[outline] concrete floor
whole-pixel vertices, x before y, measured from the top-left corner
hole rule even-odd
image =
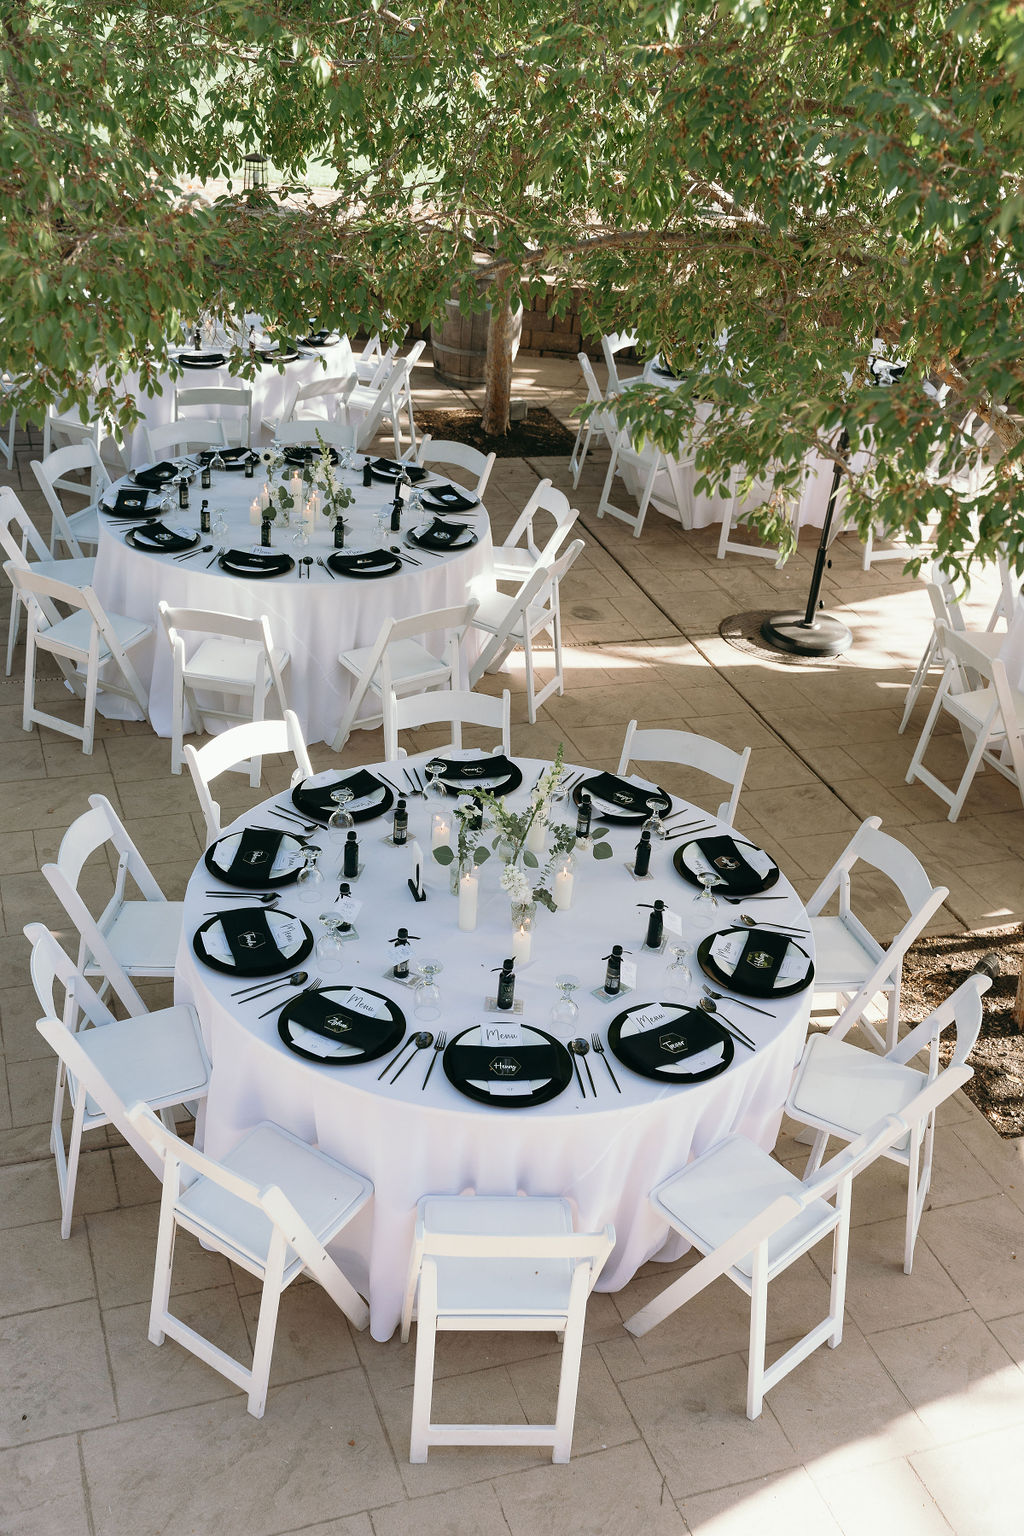
[[[21,732],[19,666],[0,692],[0,870],[3,1074],[0,1081],[0,1528],[5,1536],[287,1536],[567,1536],[789,1534],[1006,1536],[1021,1524],[1015,1461],[1024,1451],[1024,1165],[1019,1144],[1002,1141],[963,1097],[941,1112],[936,1173],[911,1278],[901,1274],[901,1170],[883,1162],[857,1181],[846,1335],[838,1351],[820,1350],[771,1393],[756,1424],[744,1418],[746,1301],[722,1280],[641,1342],[620,1327],[680,1266],[648,1265],[623,1293],[592,1297],[571,1465],[554,1468],[540,1450],[445,1449],[415,1468],[406,1460],[413,1350],[353,1333],[318,1286],[299,1283],[283,1301],[266,1418],[254,1422],[233,1386],[169,1342],[159,1351],[145,1340],[158,1185],[117,1137],[96,1133],[84,1158],[72,1238],[60,1242],[55,1178],[46,1143],[54,1066],[37,1033],[21,926],[34,918],[61,928],[63,915],[38,871],[93,791],[109,795],[170,897],[179,895],[203,845],[189,780],[169,778],[168,747],[145,726],[105,721],[92,758],[53,732]],[[934,795],[902,782],[926,700],[906,738],[895,734],[906,686],[928,633],[925,594],[890,561],[865,574],[852,536],[836,543],[824,597],[856,632],[850,656],[809,670],[767,663],[731,648],[716,633],[721,618],[744,609],[803,606],[814,540],[782,570],[734,555],[718,563],[713,530],[688,534],[653,513],[642,538],[594,513],[608,456],[594,452],[575,497],[586,548],[563,590],[568,687],[528,726],[520,672],[486,680],[513,689],[515,749],[540,756],[564,742],[567,756],[614,768],[627,719],[691,728],[753,752],[737,823],[775,855],[807,896],[864,816],[877,813],[951,891],[936,928],[983,927],[1020,919],[1024,905],[1024,814],[1017,791],[990,772],[979,778],[955,827]],[[451,1335],[441,1339],[437,1409],[450,1417],[546,1417],[556,1355],[544,1335]],[[176,1303],[231,1349],[251,1336],[257,1304],[251,1277],[181,1239]],[[770,1339],[777,1349],[825,1310],[826,1249],[799,1262],[773,1289]],[[570,490],[565,460],[499,460],[487,500],[499,538],[542,475]],[[583,391],[574,363],[520,359],[515,390],[566,415]],[[881,879],[854,888],[880,938],[896,930],[898,911]],[[22,441],[12,482],[34,516],[42,510],[27,466],[39,439]],[[421,404],[465,403],[420,366],[413,383]],[[380,734],[354,736],[345,763],[381,757]],[[959,736],[944,734],[935,755],[951,776],[964,758]],[[797,1169],[804,1153],[784,1132],[777,1155]],[[681,777],[671,784],[710,804],[711,786]],[[263,797],[238,784],[225,797],[231,810]],[[982,588],[974,611],[986,614],[994,594]],[[268,764],[272,788],[284,782],[280,765]]]

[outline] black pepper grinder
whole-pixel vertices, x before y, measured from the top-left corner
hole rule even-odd
[[[501,966],[497,988],[496,1004],[498,1009],[504,1011],[512,1011],[514,1004],[515,983],[514,966],[514,958],[506,958]]]
[[[642,831],[640,842],[636,845],[634,867],[634,875],[639,879],[649,874],[651,852],[651,831]]]
[[[576,828],[576,838],[581,841],[588,838],[590,834],[592,815],[592,803],[588,791],[582,791],[580,796]]]
[[[343,852],[343,864],[342,873],[348,879],[355,879],[359,872],[359,845],[356,830],[350,830],[347,834]]]
[[[371,461],[368,456],[364,461],[362,472],[362,482],[364,487],[369,488],[372,484]]]
[[[271,548],[271,535],[272,523],[270,519],[264,518],[261,523],[261,537],[260,542],[262,547],[267,548]]]
[[[604,988],[606,993],[613,996],[619,993],[621,986],[621,960],[624,952],[621,945],[616,944],[612,948],[611,953],[603,958],[607,961]]]
[[[201,487],[208,490],[211,486],[211,471],[209,461],[204,461],[201,467]]]
[[[342,902],[351,896],[350,885],[346,882],[341,882],[339,889],[339,901]],[[352,931],[352,923],[346,920],[339,923],[339,931],[343,933]]]
[[[665,904],[663,900],[655,900],[650,912],[644,944],[645,949],[659,950],[664,940],[664,918]],[[649,904],[644,903],[639,905],[646,906]]]
[[[189,482],[187,476],[181,475],[178,479],[178,492],[179,508],[183,510],[188,510],[190,503]]]
[[[405,845],[408,837],[408,815],[405,797],[399,796],[393,818],[392,842],[396,845]]]
[[[201,533],[206,534],[211,532],[211,520],[208,500],[204,499],[201,503],[200,514],[200,529]]]

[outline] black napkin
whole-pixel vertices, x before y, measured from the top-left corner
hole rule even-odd
[[[753,929],[747,933],[743,951],[732,973],[732,980],[738,990],[750,990],[768,992],[773,990],[778,971],[788,951],[790,940],[787,935],[773,933],[767,930]]]
[[[266,910],[262,908],[243,908],[217,914],[237,970],[241,973],[267,969],[277,960],[284,960],[269,925]]]
[[[301,809],[316,817],[327,817],[339,806],[331,797],[333,792],[343,788],[352,789],[354,801],[360,799],[384,788],[382,782],[365,769],[322,785],[303,786],[293,793],[293,802]]]
[[[371,1018],[320,992],[305,992],[288,1005],[287,1014],[289,1020],[326,1037],[339,1040],[345,1044],[364,1051],[373,1049],[380,1044],[382,1033],[388,1032],[394,1027],[390,1017]]]
[[[148,468],[133,472],[133,478],[138,486],[144,487],[155,490],[160,490],[179,473],[179,466],[169,461],[162,461]]]
[[[673,1066],[721,1041],[722,1029],[703,1010],[687,1009],[678,1016],[646,1031],[631,1035],[620,1035],[615,1053],[625,1065],[643,1073],[656,1069]]]
[[[303,344],[315,347],[320,347],[332,344],[339,339],[337,333],[324,329],[319,329],[303,338]]]
[[[432,487],[424,493],[426,504],[435,503],[441,506],[445,511],[464,512],[478,505],[478,498],[470,498],[449,483],[444,485]]]
[[[104,506],[104,510],[110,511],[119,516],[141,516],[145,514],[148,503],[148,489],[133,489],[121,488],[117,493],[113,508]]]
[[[224,354],[220,352],[210,352],[196,353],[180,353],[178,361],[185,367],[211,367],[223,365],[227,360]]]
[[[611,773],[603,772],[579,786],[590,794],[625,812],[647,815],[649,811],[647,800],[657,798],[662,807],[667,808],[671,805],[671,798],[661,790],[640,788]],[[595,807],[595,811],[600,815],[599,808]]]
[[[184,536],[167,527],[161,522],[147,523],[143,528],[130,530],[127,537],[141,547],[151,547],[154,552],[178,552],[192,547],[196,541],[193,536]]]
[[[731,892],[740,895],[751,895],[764,889],[765,877],[761,875],[746,861],[733,838],[727,835],[706,837],[695,840],[695,844]]]
[[[254,884],[271,877],[272,866],[279,850],[284,833],[270,829],[246,828],[241,835],[239,843],[231,862],[224,874],[226,880]]]
[[[548,1044],[525,1046],[520,1045],[491,1047],[455,1044],[449,1046],[446,1055],[446,1065],[449,1075],[463,1081],[494,1081],[523,1083],[533,1080],[544,1080],[559,1076],[559,1054],[555,1046]]]
[[[415,483],[425,478],[428,472],[423,467],[403,462],[395,461],[384,458],[378,458],[371,463],[371,470],[379,477],[391,479],[397,479],[403,470],[410,482]]]
[[[435,518],[431,526],[422,533],[411,535],[416,543],[425,548],[444,550],[457,546],[462,537],[468,530],[469,525],[443,522],[440,518]]]
[[[344,551],[335,551],[328,559],[343,573],[347,570],[360,570],[384,568],[392,568],[401,564],[400,558],[388,550],[381,548],[376,550],[356,553],[348,553]]]
[[[282,572],[292,569],[293,561],[289,555],[272,553],[265,555],[230,549],[220,557],[220,564],[230,569],[235,567],[239,572],[268,570]]]
[[[507,778],[513,771],[514,766],[503,753],[492,756],[485,756],[477,760],[446,762],[445,768],[440,777],[447,782],[471,782],[480,778],[495,777]]]
[[[301,466],[321,457],[322,450],[317,442],[307,445],[293,445],[286,447],[283,451],[283,456],[288,463]],[[331,465],[336,467],[339,462],[339,456],[336,449],[329,445],[328,451]]]

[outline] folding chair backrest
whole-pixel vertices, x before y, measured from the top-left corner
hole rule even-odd
[[[429,437],[421,440],[417,457],[420,466],[438,463],[455,465],[466,471],[471,478],[470,488],[482,498],[494,464],[496,456],[494,452],[486,455],[468,445],[448,440],[434,440]],[[462,485],[470,484],[463,480]]]
[[[234,613],[173,607],[162,600],[159,605],[160,616],[169,640],[173,632],[180,636],[188,632],[250,640],[263,645],[270,651],[274,647],[267,615],[251,617]]]
[[[376,397],[362,420],[355,425],[357,447],[362,451],[372,442],[384,413],[391,408],[396,392],[401,388],[407,368],[406,360],[400,359],[389,367],[387,374],[377,391]]]
[[[506,688],[499,697],[457,689],[444,689],[395,699],[392,708],[393,727],[396,735],[404,729],[415,729],[428,724],[450,724],[452,728],[451,747],[462,749],[462,726],[470,724],[500,731],[500,744],[493,750],[509,755],[511,751],[510,728],[510,693]]]
[[[621,775],[627,773],[632,762],[670,762],[692,767],[729,785],[731,790],[730,798],[719,810],[719,815],[732,826],[751,753],[749,746],[739,753],[712,739],[697,734],[670,729],[655,728],[638,730],[636,720],[631,720],[627,727],[617,772]]]
[[[983,1019],[982,997],[992,984],[991,979],[982,973],[969,977],[920,1023],[910,1030],[888,1055],[888,1059],[901,1064],[909,1064],[922,1049],[930,1049],[929,1080],[935,1077],[938,1065],[938,1041],[951,1024],[955,1027],[955,1044],[946,1070],[965,1068],[967,1060],[976,1043]]]
[[[5,572],[22,593],[31,595],[44,622],[40,627],[45,632],[46,628],[60,621],[61,616],[55,604],[86,612],[97,626],[104,639],[111,633],[109,621],[90,587],[78,588],[52,575],[43,573],[31,564],[16,565],[10,560],[4,563]]]
[[[194,443],[208,446],[223,446],[228,443],[221,420],[184,418],[145,429],[148,456],[153,461],[165,456],[189,450]]]
[[[91,984],[74,963],[52,933],[42,923],[30,923],[23,930],[31,945],[30,975],[37,998],[44,1015],[61,1019],[72,1029],[76,1028],[77,1014],[80,1010],[92,1025],[101,1026],[114,1022],[114,1017]],[[58,1002],[58,988],[64,993],[63,1003]]]
[[[182,411],[202,407],[216,406],[219,411],[240,411],[239,417],[230,417],[224,422],[225,434],[229,439],[247,445],[252,441],[252,406],[253,390],[248,387],[226,386],[205,386],[201,387],[179,387],[175,389],[174,406],[174,419],[180,419]]]
[[[995,684],[997,673],[1001,673],[1001,683],[1006,686],[1006,672],[1002,663],[976,644],[969,632],[960,632],[944,623],[938,623],[935,628],[940,654],[947,663],[954,662],[958,665],[959,678],[950,677],[952,693],[968,691],[972,688],[971,682],[964,676],[966,670],[970,670],[986,681]]]
[[[357,376],[351,370],[340,374],[320,377],[309,383],[298,388],[290,415],[294,415],[296,406],[314,400],[323,399],[335,403],[340,399],[343,403],[357,383]]]
[[[589,356],[581,351],[578,355],[578,360],[587,390],[588,402],[598,405],[604,404],[604,396],[601,390]]]
[[[283,719],[266,719],[243,723],[218,734],[198,749],[189,744],[184,746],[184,753],[206,821],[210,842],[219,835],[221,823],[221,806],[212,797],[208,787],[219,775],[254,757],[277,753],[293,755],[296,765],[291,777],[291,785],[311,776],[313,771],[299,721],[293,711],[287,709]]]
[[[571,507],[567,495],[553,487],[549,478],[538,483],[503,542],[503,548],[512,548],[521,544],[525,538],[525,546],[535,559],[549,563],[553,560],[579,515],[578,510]],[[543,547],[539,545],[535,528],[535,520],[540,513],[547,513],[554,520],[554,528]]]
[[[53,521],[50,549],[55,548],[57,542],[63,542],[72,557],[80,557],[82,550],[67,521],[67,516],[59,499],[58,490],[62,489],[83,496],[88,500],[100,495],[110,484],[110,477],[93,442],[88,440],[53,451],[43,460],[30,460],[30,467],[49,507]],[[89,483],[80,484],[64,479],[69,473],[86,469],[89,473]]]
[[[604,334],[601,339],[602,350],[608,372],[608,393],[617,393],[621,387],[615,359],[618,352],[634,347],[638,339],[637,334],[624,332]]]
[[[315,445],[319,436],[328,444],[338,449],[355,447],[356,434],[354,428],[347,422],[318,417],[294,418],[275,427],[274,437],[282,446],[301,445]]]
[[[36,526],[13,489],[3,485],[0,489],[0,544],[11,562],[19,566],[28,566],[30,560],[46,560],[50,559],[49,550]]]

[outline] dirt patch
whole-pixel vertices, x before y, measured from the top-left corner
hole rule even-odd
[[[910,948],[905,960],[903,975],[903,1017],[908,1021],[919,1022],[960,984],[987,954],[997,955],[1001,971],[983,998],[983,1021],[979,1039],[969,1060],[975,1074],[964,1091],[1003,1137],[1024,1137],[1024,1034],[1012,1019],[1019,971],[1024,963],[1024,926],[1017,924],[976,933],[968,932],[923,938]]]
[[[546,407],[531,407],[525,419],[511,422],[508,432],[502,436],[485,435],[481,429],[481,413],[470,409],[461,409],[417,411],[416,419],[419,430],[436,438],[466,444],[486,453],[494,452],[498,458],[569,455],[576,439]]]

